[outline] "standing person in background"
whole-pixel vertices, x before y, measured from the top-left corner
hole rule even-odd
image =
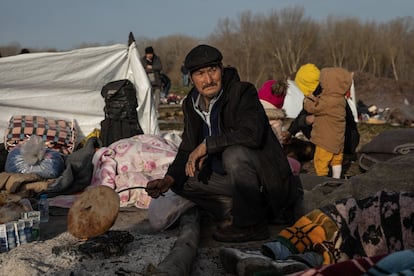
[[[185,63],[183,63],[180,70],[181,70],[182,78],[182,85],[186,87],[190,86],[189,85],[189,74],[187,69],[184,64]]]
[[[298,177],[293,176],[287,159],[279,142],[273,133],[263,108],[258,98],[256,88],[250,83],[241,81],[235,68],[223,67],[221,51],[209,45],[200,45],[190,50],[185,59],[185,65],[189,72],[194,86],[189,92],[182,105],[184,116],[184,127],[181,143],[176,156],[163,179],[156,179],[148,182],[146,192],[155,199],[170,188],[177,194],[192,201],[202,209],[213,215],[216,219],[232,222],[228,226],[219,228],[212,237],[221,242],[241,242],[267,239],[269,235],[268,225],[269,217],[282,213],[286,214],[290,219],[295,219],[294,211],[303,198],[303,191]]]
[[[342,68],[323,68],[320,74],[320,83],[322,90],[320,94],[316,96],[312,93],[304,98],[304,109],[308,112],[314,115],[310,141],[315,144],[314,165],[317,176],[329,176],[329,165],[332,170],[332,178],[341,178],[346,122],[346,102],[345,95],[350,88],[352,83],[352,77],[350,72]]]
[[[162,65],[161,60],[154,52],[153,47],[149,46],[145,48],[145,55],[141,58],[141,62],[146,72],[151,84],[152,88],[152,92],[156,110],[158,114],[159,103],[160,105],[161,89],[161,78],[160,73],[161,75]]]

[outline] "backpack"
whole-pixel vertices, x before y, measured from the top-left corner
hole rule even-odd
[[[132,82],[126,79],[109,82],[104,85],[101,91],[101,95],[105,100],[105,108],[104,106],[105,119],[101,123],[101,131],[100,138],[104,147],[108,146],[114,142],[124,138],[127,138],[144,133],[139,123],[137,109],[138,105],[136,95],[136,90]]]

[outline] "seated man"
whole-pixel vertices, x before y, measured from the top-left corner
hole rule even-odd
[[[231,225],[219,229],[213,236],[216,240],[224,242],[241,242],[267,239],[269,235],[267,224],[270,214],[288,213],[289,218],[294,219],[293,210],[296,203],[301,201],[303,193],[298,177],[293,176],[287,159],[280,144],[270,126],[264,110],[258,98],[256,89],[251,83],[241,82],[236,69],[222,66],[222,53],[217,49],[207,45],[199,45],[190,51],[185,59],[185,65],[189,72],[193,87],[183,102],[184,126],[181,143],[177,154],[163,179],[158,179],[148,182],[146,192],[155,199],[170,188],[176,193],[190,200],[219,219],[232,221]]]

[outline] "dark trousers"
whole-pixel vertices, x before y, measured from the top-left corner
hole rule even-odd
[[[267,205],[266,201],[262,192],[261,192],[257,166],[260,165],[257,159],[257,152],[242,146],[231,146],[224,151],[222,156],[223,166],[226,172],[224,175],[213,172],[207,184],[198,180],[197,175],[194,177],[190,177],[184,185],[182,190],[177,191],[178,194],[194,202],[199,206],[212,214],[218,219],[224,219],[233,216],[233,225],[240,227],[246,227],[265,222]]]

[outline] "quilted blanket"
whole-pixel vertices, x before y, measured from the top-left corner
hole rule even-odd
[[[342,243],[335,253],[339,254],[337,259],[346,258],[344,259],[385,254],[406,249],[414,248],[414,194],[407,192],[399,192],[379,191],[373,196],[358,200],[354,198],[350,198],[339,201],[334,205],[329,205],[321,208],[321,210],[334,220],[341,234]]]
[[[110,187],[119,192],[120,200],[120,207],[126,207],[135,206],[142,209],[147,209],[151,200],[143,188],[132,189],[135,187],[145,187],[148,181],[154,179],[163,177],[167,170],[170,164],[174,159],[177,152],[177,144],[160,136],[147,134],[143,134],[134,136],[130,138],[122,139],[113,143],[107,147],[102,147],[95,153],[92,161],[94,168],[91,185],[105,185]]]

